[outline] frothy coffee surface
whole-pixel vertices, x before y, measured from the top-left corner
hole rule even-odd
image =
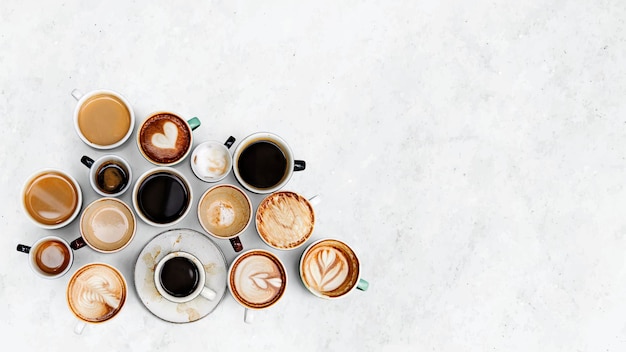
[[[201,200],[198,207],[198,214],[201,225],[209,232],[216,236],[227,238],[235,235],[241,232],[248,224],[251,214],[250,206],[246,197],[240,190],[228,185],[220,185],[208,191]]]
[[[37,222],[47,225],[54,225],[62,223],[70,218],[79,206],[78,201],[78,191],[70,179],[63,175],[57,172],[47,172],[36,177],[26,186],[24,194],[24,201],[25,207],[28,212]]]
[[[194,152],[192,160],[192,166],[195,173],[199,178],[209,180],[218,179],[228,172],[232,165],[229,161],[229,156],[223,145],[208,143],[199,146]]]
[[[191,146],[191,133],[186,121],[176,115],[165,113],[160,113],[150,117],[143,123],[139,132],[139,140],[140,148],[147,157],[153,161],[160,164],[167,164],[176,162],[185,156]]]
[[[125,302],[127,289],[126,284],[121,274],[115,269],[107,265],[101,264],[89,264],[79,269],[72,277],[69,282],[67,290],[67,299],[71,310],[77,317],[85,321],[92,322],[102,322],[111,318],[117,314]]]
[[[280,191],[272,194],[264,199],[259,206],[256,215],[256,223],[257,229],[261,237],[269,244],[273,247],[280,249],[292,249],[304,243],[311,236],[314,226],[315,221],[313,209],[307,199],[295,193],[286,191]]]
[[[92,143],[103,146],[115,144],[124,138],[129,131],[131,120],[130,112],[122,100],[112,95],[106,94],[100,94],[89,98],[82,105],[78,113],[78,125],[81,132],[86,139]]]
[[[301,264],[301,274],[306,286],[322,295],[330,297],[338,297],[347,293],[356,285],[359,275],[359,263],[357,257],[349,247],[340,241],[332,240],[325,240],[316,244],[305,254]]]
[[[233,266],[230,278],[230,285],[234,295],[238,301],[246,306],[259,309],[267,307],[273,304],[280,299],[284,292],[286,287],[286,274],[282,266],[279,264],[278,259],[265,252],[251,252],[242,256]]]
[[[81,232],[85,241],[94,247],[104,251],[113,251],[121,248],[127,244],[133,236],[135,231],[135,223],[133,219],[132,211],[120,201],[113,199],[101,199],[89,205],[85,210],[81,219]]]

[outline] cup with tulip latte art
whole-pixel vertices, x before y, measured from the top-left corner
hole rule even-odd
[[[356,288],[362,291],[366,291],[369,285],[367,281],[360,278],[360,262],[352,249],[346,244],[338,240],[332,239],[323,239],[313,243],[303,252],[300,262],[300,273],[301,281],[308,290],[315,295],[322,298],[333,299],[342,297],[346,295]]]
[[[287,283],[287,273],[285,267],[278,257],[268,251],[257,249],[253,249],[242,253],[233,261],[229,269],[228,276],[228,284],[230,292],[236,301],[245,308],[244,321],[250,324],[253,320],[253,315],[252,310],[259,310],[268,308],[272,306],[281,299],[285,291]]]
[[[67,287],[66,296],[69,307],[71,311],[79,320],[74,331],[78,334],[82,333],[86,323],[96,324],[108,321],[117,315],[124,305],[127,295],[127,284],[122,274],[115,268],[107,264],[101,263],[91,263],[79,268],[70,279]]]

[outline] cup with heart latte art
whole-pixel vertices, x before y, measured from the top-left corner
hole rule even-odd
[[[176,114],[170,112],[160,111],[149,115],[142,123],[137,134],[137,143],[140,153],[150,162],[159,166],[171,166],[177,164],[186,158],[192,149],[193,141],[193,130],[200,126],[200,120],[196,117],[186,120]]]

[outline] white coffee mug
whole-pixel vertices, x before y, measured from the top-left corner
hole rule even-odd
[[[132,171],[129,163],[122,157],[115,155],[105,155],[95,160],[87,156],[81,157],[81,162],[89,168],[89,181],[92,188],[100,195],[106,197],[117,197],[123,194],[129,189],[132,182]]]
[[[72,266],[74,258],[74,254],[68,242],[61,238],[56,236],[47,236],[40,239],[30,246],[18,244],[17,251],[29,254],[29,263],[32,270],[40,277],[48,279],[56,279],[66,274]]]
[[[154,271],[154,280],[157,290],[163,297],[172,302],[177,303],[188,302],[200,296],[212,301],[216,296],[216,292],[210,288],[206,286],[206,273],[203,265],[198,258],[187,252],[178,251],[169,253],[160,260],[157,264]],[[179,259],[183,260],[177,263],[172,262]],[[192,275],[188,276],[191,269]]]

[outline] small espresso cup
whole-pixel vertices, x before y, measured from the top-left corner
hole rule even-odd
[[[37,226],[47,229],[55,229],[63,227],[72,222],[79,215],[82,205],[82,194],[80,186],[76,180],[69,174],[57,169],[44,169],[36,172],[27,179],[22,188],[22,206],[29,219],[33,221]]]
[[[146,160],[158,166],[172,166],[182,161],[190,153],[193,143],[193,130],[200,126],[201,122],[196,116],[187,121],[178,115],[171,112],[160,111],[150,115],[141,123],[137,136],[137,144],[140,152]]]
[[[125,303],[127,295],[127,284],[125,278],[119,270],[110,265],[102,263],[92,263],[84,265],[73,274],[68,283],[66,293],[66,297],[69,308],[78,320],[73,331],[77,334],[81,334],[86,324],[99,324],[108,321],[118,315]]]
[[[197,178],[205,182],[217,182],[225,178],[232,168],[232,158],[229,149],[235,141],[234,137],[230,136],[227,141],[223,143],[216,141],[206,141],[196,146],[192,153],[190,162],[192,170]]]
[[[121,145],[131,136],[135,123],[135,115],[130,103],[120,94],[111,90],[95,90],[83,95],[79,90],[75,89],[70,94],[78,101],[73,115],[74,127],[79,137],[88,145],[97,149],[111,149]]]
[[[157,290],[163,297],[172,302],[177,303],[182,303],[190,301],[200,296],[212,301],[216,296],[216,292],[206,286],[206,277],[205,268],[198,258],[189,253],[181,251],[169,253],[158,262],[154,271],[154,280]]]
[[[202,196],[198,204],[197,214],[199,222],[205,231],[212,236],[219,239],[229,239],[233,248],[237,252],[243,251],[243,246],[238,236],[245,231],[251,222],[253,211],[251,200],[244,191],[234,185],[224,184],[220,184],[209,188]]]
[[[301,257],[299,268],[301,281],[308,290],[317,297],[328,299],[336,299],[345,296],[356,288],[362,291],[366,291],[370,284],[360,277],[360,263],[355,253],[348,245],[341,241],[334,239],[322,239],[313,243],[306,248]]]
[[[265,132],[259,132],[248,136],[241,141],[236,148],[233,154],[233,171],[237,180],[243,187],[252,192],[262,194],[271,193],[280,189],[289,181],[294,171],[300,171],[305,169],[306,165],[305,161],[301,160],[295,160],[290,147],[282,138],[274,134]]]
[[[297,193],[289,191],[278,191],[269,195],[259,203],[256,213],[255,220],[257,232],[263,241],[270,247],[281,250],[291,250],[302,246],[312,235],[315,223],[315,217],[313,205],[319,203],[320,196],[313,196],[310,200]]]
[[[287,283],[287,272],[284,265],[277,256],[268,251],[260,249],[253,249],[242,253],[235,258],[229,268],[228,275],[228,286],[232,296],[237,302],[245,308],[244,319],[245,323],[252,323],[254,318],[253,310],[260,310],[268,308],[272,306],[282,298],[286,289]]]
[[[147,171],[138,178],[133,189],[132,199],[135,210],[140,218],[145,222],[150,225],[158,227],[163,227],[175,224],[182,220],[190,211],[193,199],[191,186],[183,174],[175,169],[170,167],[158,167]]]
[[[90,169],[89,174],[89,180],[92,187],[99,195],[106,197],[116,197],[121,195],[129,189],[132,179],[132,173],[130,165],[126,160],[121,157],[114,155],[104,155],[95,161],[86,155],[81,158],[81,162]]]
[[[54,279],[62,276],[69,271],[74,259],[73,252],[68,243],[62,238],[55,236],[47,236],[38,240],[31,246],[20,244],[17,247],[17,251],[29,254],[29,263],[34,272],[41,277],[48,279]]]
[[[88,205],[83,212],[80,219],[80,232],[81,236],[71,242],[70,247],[76,250],[88,246],[98,252],[105,253],[114,253],[120,251],[129,245],[136,233],[136,220],[131,208],[122,201],[116,198],[108,197],[97,199]]]

